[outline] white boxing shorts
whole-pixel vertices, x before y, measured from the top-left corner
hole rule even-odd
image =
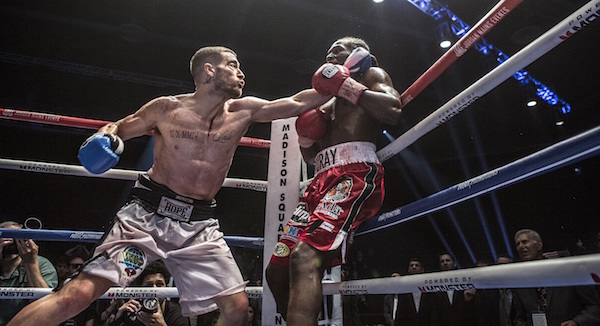
[[[218,219],[210,218],[202,221],[180,222],[170,218],[166,218],[149,211],[137,201],[130,201],[117,213],[114,224],[99,246],[95,248],[94,257],[83,267],[82,272],[107,279],[122,287],[126,287],[138,276],[148,263],[160,259],[164,261],[171,274],[178,289],[183,316],[193,316],[202,314],[218,309],[212,298],[234,294],[244,291],[246,284],[228,246],[223,238],[223,233],[219,231]]]

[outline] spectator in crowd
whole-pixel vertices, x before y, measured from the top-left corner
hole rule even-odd
[[[508,254],[504,253],[499,255],[496,262],[498,265],[512,263],[514,262],[513,257]]]
[[[478,326],[511,326],[511,320],[510,313],[511,309],[512,293],[510,289],[478,289],[476,293],[475,300],[479,319]],[[500,254],[496,260],[496,264],[502,264],[512,262],[512,258],[508,255],[504,254]],[[474,267],[483,267],[491,265],[487,260],[479,260]]]
[[[155,298],[147,298],[143,300],[139,299],[130,299],[118,307],[114,306],[117,310],[108,311],[109,317],[106,323],[110,326],[147,325],[190,326],[189,318],[183,316],[179,304],[163,298],[159,298],[154,306],[148,303],[154,303]],[[149,264],[134,282],[134,286],[149,287],[166,287],[170,278],[170,274],[164,263],[159,260]]]
[[[68,256],[68,260],[66,265],[67,273],[67,278],[61,283],[61,285],[70,280],[70,278],[75,276],[82,267],[87,259],[89,258],[89,253],[81,250],[69,250],[70,255]],[[62,326],[94,326],[94,321],[98,318],[96,310],[96,304],[94,303],[77,315],[60,324]]]
[[[502,288],[497,290],[499,295],[498,302],[499,315],[498,317],[500,326],[512,326],[512,318],[514,314],[512,307],[512,297],[513,299],[512,289],[508,288]],[[497,259],[497,265],[512,263],[514,261],[511,255],[505,253],[499,255]]]
[[[514,326],[539,325],[542,321],[549,325],[572,326],[600,325],[600,300],[596,291],[593,286],[562,286],[558,287],[548,287],[513,289],[513,298],[512,307],[515,313]],[[516,249],[520,258],[524,263],[544,259],[543,252],[543,242],[541,237],[536,231],[529,229],[524,229],[517,231],[514,237]]]
[[[71,277],[77,274],[89,257],[87,256],[89,255],[84,252],[78,251],[73,251],[69,257],[69,260],[67,268],[68,273],[68,277]]]
[[[361,316],[361,307],[364,300],[364,295],[346,295],[342,296],[343,322],[346,325],[362,325]],[[356,255],[356,259],[349,259],[348,263],[341,266],[341,277],[342,281],[347,281],[360,279],[357,266],[360,261],[361,263],[363,255],[361,251],[356,250],[351,253]]]
[[[253,325],[257,326],[261,325],[262,313],[262,298],[249,298],[249,305],[252,309],[253,321]]]
[[[436,296],[437,296],[438,319],[441,325],[448,325],[446,326],[459,325],[463,326],[470,325],[477,325],[478,317],[477,306],[473,299],[475,295],[475,289],[469,289],[471,290],[459,291],[449,290],[445,292],[438,292]],[[439,257],[439,271],[448,271],[457,269],[456,261],[454,257],[448,253],[442,253]]]
[[[63,284],[66,279],[69,275],[68,268],[68,256],[64,254],[61,254],[53,263],[55,268],[57,272],[58,280],[58,284]]]
[[[486,259],[478,259],[476,262],[474,267],[483,267],[491,265],[490,261],[489,261]]]
[[[394,321],[396,317],[396,313],[398,306],[398,298],[399,294],[388,294],[384,296],[384,300],[383,311],[385,320],[387,326],[390,326],[394,325]],[[391,274],[391,277],[400,277],[401,273],[395,272]]]
[[[0,278],[0,286],[17,288],[24,287],[55,288],[58,284],[58,278],[56,270],[51,262],[44,257],[38,255],[39,249],[38,245],[31,239],[24,240],[22,239],[0,238],[0,248],[2,255],[0,262],[2,269],[2,274]],[[25,306],[31,301],[24,299],[14,299],[12,300],[2,300],[0,311],[0,325],[4,325]],[[0,228],[8,228],[21,229],[24,227],[20,223],[13,221],[0,222]]]
[[[388,326],[406,325],[409,326],[428,326],[437,324],[436,300],[436,295],[433,293],[412,292],[414,293],[394,294],[384,296],[384,317]],[[409,262],[407,271],[409,275],[421,274],[425,271],[422,262],[417,258],[412,258]],[[400,273],[393,273],[392,277],[400,276]]]
[[[258,326],[259,324],[258,319],[259,315],[257,310],[258,310],[257,306],[256,301],[252,300],[249,300],[248,315],[247,322],[243,325],[245,326]]]
[[[107,325],[114,321],[118,308],[122,306],[126,301],[123,299],[113,299],[109,301],[103,300],[97,300],[97,311],[99,315],[97,321],[97,325]]]

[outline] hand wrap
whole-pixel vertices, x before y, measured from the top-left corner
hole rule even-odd
[[[355,105],[358,105],[359,98],[367,88],[367,87],[350,77],[349,69],[344,66],[327,63],[319,68],[314,74],[312,78],[312,87],[318,92],[323,95],[335,95],[343,98],[349,101]]]

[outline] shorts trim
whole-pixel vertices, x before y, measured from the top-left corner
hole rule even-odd
[[[347,142],[325,148],[316,154],[314,159],[315,169],[315,175],[326,171],[332,168],[347,165],[354,163],[371,163],[380,164],[379,158],[377,157],[376,150],[376,145],[370,142]]]

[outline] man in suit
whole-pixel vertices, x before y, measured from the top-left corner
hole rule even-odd
[[[498,305],[499,315],[499,326],[512,326],[512,314],[513,316],[512,307],[512,303],[513,297],[512,290],[508,288],[502,288],[498,289],[499,299]],[[500,254],[497,259],[497,265],[512,263],[513,259],[510,255],[506,254]]]
[[[424,326],[437,325],[437,322],[434,321],[436,317],[435,310],[435,294],[431,293],[427,293],[415,292],[416,293],[393,294],[386,295],[384,298],[384,316],[386,320],[386,325],[393,326],[401,325]],[[412,258],[409,262],[408,267],[408,275],[420,274],[424,272],[424,268],[420,260],[416,258]],[[391,276],[401,276],[397,272]]]
[[[567,286],[565,287],[549,287],[518,289],[513,289],[513,307],[515,315],[514,326],[537,325],[549,325],[572,326],[600,325],[600,300],[594,288],[590,286]],[[544,259],[543,252],[543,243],[541,237],[535,230],[523,229],[516,233],[514,239],[517,251],[522,261],[526,262]]]
[[[512,293],[511,289],[503,288],[498,289],[477,289],[475,299],[476,301],[479,321],[477,326],[512,326],[511,310],[512,300]],[[498,254],[496,264],[503,264],[512,263],[513,261],[512,257],[506,253]],[[484,260],[480,260],[476,263],[476,267],[490,266],[490,263]]]
[[[474,288],[469,290],[459,291],[450,290],[436,293],[437,304],[436,311],[437,317],[441,325],[454,326],[474,326],[478,324],[478,312],[477,305],[474,299],[476,294]],[[454,257],[448,253],[444,253],[439,256],[439,271],[447,271],[457,269],[456,261]]]

